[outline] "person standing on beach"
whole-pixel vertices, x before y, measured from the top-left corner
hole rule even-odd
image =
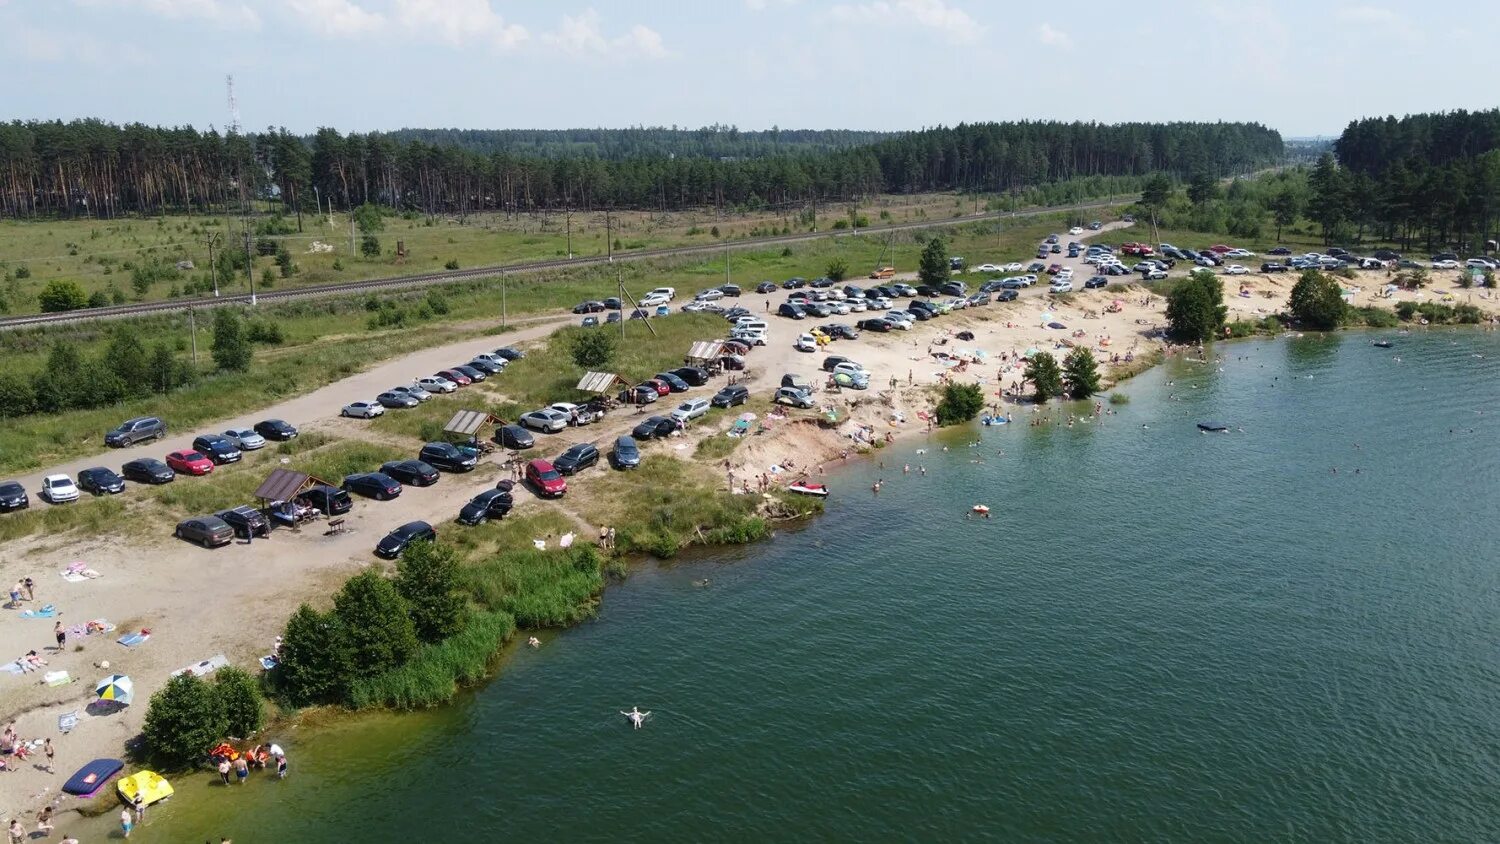
[[[47,772],[51,774],[55,773],[54,766],[54,759],[55,751],[49,737],[44,740],[44,746],[43,750],[47,760]]]
[[[57,650],[60,651],[64,650],[66,641],[66,633],[60,621],[55,623],[54,632],[57,644]]]
[[[8,827],[9,837],[11,844],[22,844],[26,836],[24,829],[18,819],[12,818]]]
[[[124,838],[129,838],[134,825],[134,818],[129,808],[123,808],[120,814],[120,820]]]
[[[34,593],[35,581],[29,576],[23,579],[22,584],[25,590],[27,601],[35,601]]]
[[[143,823],[146,806],[143,795],[138,791],[132,801],[132,806],[134,810],[137,823]]]

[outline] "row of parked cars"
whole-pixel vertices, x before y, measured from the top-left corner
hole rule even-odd
[[[512,347],[501,347],[494,352],[479,354],[467,364],[455,366],[430,375],[417,377],[409,384],[396,386],[379,394],[373,400],[353,402],[341,408],[340,416],[369,419],[383,415],[386,409],[410,409],[428,400],[435,394],[454,392],[461,387],[484,381],[490,376],[500,374],[510,362],[524,357],[524,352]]]

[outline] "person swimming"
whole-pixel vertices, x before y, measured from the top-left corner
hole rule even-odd
[[[651,713],[650,711],[642,712],[637,707],[633,706],[629,712],[623,711],[619,713],[623,715],[632,723],[634,729],[641,729],[645,720]]]

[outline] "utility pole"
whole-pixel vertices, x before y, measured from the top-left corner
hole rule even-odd
[[[610,210],[607,206],[606,211],[606,237],[608,261],[612,263],[612,244],[611,225]]]
[[[622,345],[625,337],[625,325],[626,319],[623,313],[623,306],[626,300],[626,296],[623,284],[621,270],[617,266],[617,296],[621,304],[620,334]]]
[[[214,247],[220,240],[221,236],[220,232],[215,231],[207,237],[207,243],[209,254],[209,260],[214,291],[214,296],[218,297],[220,293],[217,280],[216,265],[214,259]]]
[[[505,275],[502,269],[499,273],[502,291],[502,330],[507,327],[508,313],[506,294],[506,290]]]
[[[725,284],[726,286],[730,284],[730,251],[728,242],[726,240],[725,245]]]
[[[573,258],[573,251],[571,245],[571,208],[569,208],[566,213],[567,247],[567,253],[570,260]]]
[[[248,218],[247,217],[245,224],[244,240],[247,259],[247,276],[249,277],[250,295],[250,305],[253,307],[256,303],[256,299],[253,258],[251,247],[252,236]]]
[[[195,311],[190,307],[188,311],[190,323],[190,333],[193,365],[195,372],[197,369],[198,361],[196,332]]]

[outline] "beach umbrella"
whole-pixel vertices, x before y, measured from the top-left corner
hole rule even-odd
[[[756,420],[758,418],[756,414],[751,412],[747,412],[741,414],[738,418],[742,421],[748,422]]]
[[[1052,312],[1048,311],[1044,311],[1040,316],[1041,322],[1045,323],[1053,320],[1054,316]]]
[[[131,703],[133,696],[133,681],[126,675],[112,675],[98,682],[95,692],[100,700],[114,701],[123,705],[127,705]]]

